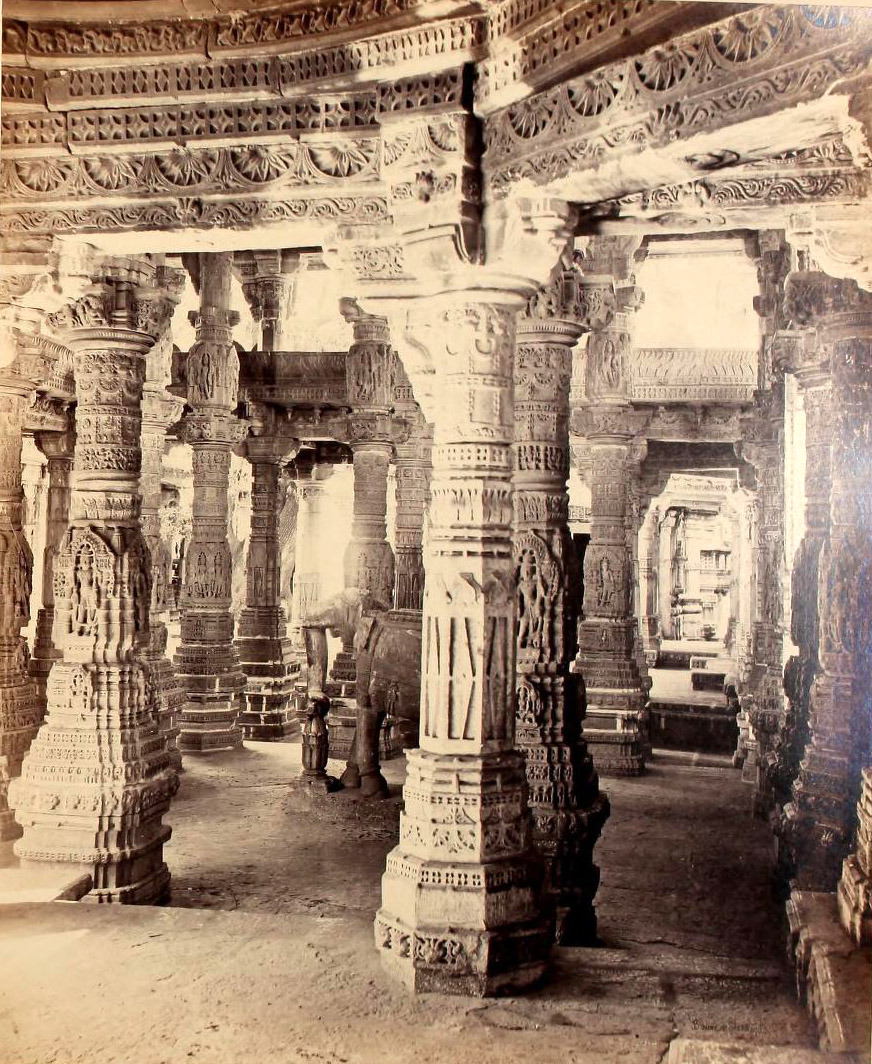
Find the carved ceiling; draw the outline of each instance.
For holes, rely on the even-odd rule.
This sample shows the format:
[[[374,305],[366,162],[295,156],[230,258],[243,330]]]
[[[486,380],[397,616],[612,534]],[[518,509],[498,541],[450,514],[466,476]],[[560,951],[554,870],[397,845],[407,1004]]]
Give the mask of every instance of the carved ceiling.
[[[404,276],[402,235],[437,225],[455,225],[466,248],[478,247],[474,230],[497,212],[500,201],[534,190],[578,204],[588,230],[626,227],[662,232],[762,226],[761,215],[822,208],[862,208],[869,182],[865,130],[849,106],[868,84],[870,40],[868,12],[823,8],[662,2],[658,0],[499,0],[439,0],[330,0],[317,4],[292,3],[200,18],[171,18],[173,0],[116,4],[110,25],[102,3],[77,4],[74,22],[67,5],[12,2],[3,29],[2,226],[9,248],[68,234],[122,247],[125,232],[155,233],[152,250],[183,250],[192,233],[213,233],[231,247],[323,245],[352,232],[363,248],[352,268],[361,279]]]

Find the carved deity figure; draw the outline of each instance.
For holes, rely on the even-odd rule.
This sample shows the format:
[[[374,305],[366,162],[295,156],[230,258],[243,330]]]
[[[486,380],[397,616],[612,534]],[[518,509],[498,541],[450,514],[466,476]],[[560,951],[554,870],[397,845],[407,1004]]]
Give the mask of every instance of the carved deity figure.
[[[597,604],[600,608],[613,606],[616,590],[616,581],[608,555],[603,555],[600,560],[597,587]]]
[[[544,640],[547,603],[547,588],[535,556],[531,551],[524,551],[519,568],[518,583],[519,627],[518,640],[520,648],[541,649]]]
[[[71,600],[73,635],[90,636],[95,634],[99,604],[99,586],[96,579],[93,555],[88,551],[82,551],[79,555],[72,589]]]
[[[619,346],[614,340],[606,339],[603,343],[601,354],[602,379],[609,388],[615,388],[619,386],[621,375],[621,354]]]

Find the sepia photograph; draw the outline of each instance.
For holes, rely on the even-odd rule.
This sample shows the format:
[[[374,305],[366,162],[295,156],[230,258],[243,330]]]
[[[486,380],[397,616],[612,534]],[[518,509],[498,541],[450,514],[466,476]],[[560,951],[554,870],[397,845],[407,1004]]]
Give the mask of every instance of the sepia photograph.
[[[0,1064],[872,1064],[872,0],[827,4],[701,0],[3,0],[0,117]]]

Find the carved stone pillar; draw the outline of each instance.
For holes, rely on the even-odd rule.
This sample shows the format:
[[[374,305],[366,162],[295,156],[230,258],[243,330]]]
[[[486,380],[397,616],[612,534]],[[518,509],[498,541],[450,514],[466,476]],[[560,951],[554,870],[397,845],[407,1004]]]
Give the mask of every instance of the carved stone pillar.
[[[632,313],[641,302],[641,293],[634,283],[632,267],[638,242],[635,238],[598,238],[590,247],[582,263],[585,277],[584,296],[591,328],[587,346],[586,403],[576,410],[574,428],[588,440],[591,465],[591,537],[585,554],[583,618],[578,627],[579,650],[574,668],[583,678],[586,700],[585,738],[598,770],[604,774],[633,775],[643,772],[646,741],[644,715],[647,702],[647,683],[640,673],[637,645],[637,622],[633,614],[633,558],[628,548],[627,524],[630,506],[630,479],[636,472],[634,437],[641,431],[643,419],[628,403],[629,362],[632,350]]]
[[[23,758],[39,729],[42,715],[36,683],[28,676],[28,647],[20,631],[29,622],[32,569],[32,555],[22,528],[23,492],[21,462],[23,417],[28,397],[35,384],[28,371],[36,362],[25,353],[23,340],[19,340],[17,357],[0,370],[0,841],[18,837],[20,833],[7,803],[8,779],[19,776]]]
[[[387,320],[382,317],[362,313],[352,300],[343,300],[341,307],[344,317],[353,324],[354,338],[347,360],[347,385],[349,401],[354,412],[350,424],[354,469],[354,505],[351,537],[344,559],[345,585],[369,591],[378,600],[390,607],[393,602],[395,571],[394,555],[387,538],[386,521],[388,468],[393,455],[392,410],[396,380],[396,357],[391,348]]]
[[[514,307],[486,301],[477,293],[430,298],[415,321],[419,336],[433,349],[440,394],[434,426],[433,473],[427,546],[423,623],[420,749],[409,752],[399,844],[388,856],[375,932],[385,966],[412,989],[483,995],[530,985],[543,975],[552,934],[540,911],[522,752],[514,750],[516,603],[511,537],[512,370],[514,351]]]
[[[47,458],[47,479],[46,534],[43,565],[42,604],[38,610],[33,654],[29,663],[29,670],[37,685],[41,715],[44,715],[47,702],[47,681],[53,663],[62,658],[62,651],[53,642],[54,608],[54,564],[69,523],[75,430],[71,428],[66,432],[40,432],[36,434],[36,444]]]
[[[757,476],[759,512],[754,586],[756,590],[753,629],[753,662],[748,684],[750,689],[742,704],[752,731],[744,741],[750,760],[744,775],[754,780],[755,791],[754,806],[757,814],[766,817],[786,801],[791,781],[789,764],[792,759],[784,746],[791,726],[786,717],[783,687],[783,635],[784,517],[784,415],[783,382],[759,397],[760,409],[743,424],[742,456],[754,466]]]
[[[322,568],[325,563],[322,557],[321,548],[325,518],[325,482],[333,472],[332,464],[313,461],[312,452],[308,451],[300,455],[293,464],[298,502],[296,553],[292,600],[291,625],[291,638],[295,645],[300,647],[305,662],[300,623],[309,611],[322,597]]]
[[[146,352],[165,326],[169,303],[159,288],[162,270],[145,263],[111,258],[92,275],[95,284],[80,301],[55,315],[52,322],[72,351],[78,397],[71,520],[54,566],[55,643],[64,653],[49,674],[47,719],[29,751],[11,797],[24,833],[14,848],[24,864],[31,861],[78,865],[91,874],[94,884],[90,900],[152,903],[165,897],[170,877],[161,852],[171,830],[161,822],[179,782],[158,729],[151,671],[144,659],[149,640],[150,559],[140,526],[141,405]]]
[[[517,697],[516,746],[525,753],[534,842],[545,860],[545,895],[555,911],[557,941],[566,944],[590,944],[597,938],[593,901],[600,873],[593,861],[593,849],[610,809],[580,730],[584,707],[577,676],[569,671],[576,649],[576,628],[580,604],[580,573],[568,525],[569,395],[573,348],[583,328],[574,314],[578,273],[560,265],[550,284],[533,297],[518,322],[514,369],[514,557],[518,590]]]
[[[861,766],[869,760],[870,645],[869,601],[872,594],[872,442],[872,293],[860,290],[855,283],[812,272],[790,274],[785,285],[785,305],[793,323],[810,329],[794,344],[792,366],[803,389],[806,414],[806,534],[798,553],[794,589],[794,638],[812,676],[808,702],[809,738],[781,824],[783,874],[800,890],[833,891],[851,845]]]
[[[395,581],[394,600],[397,609],[422,610],[424,583],[423,550],[424,520],[428,502],[432,464],[432,427],[428,425],[414,399],[411,386],[401,365],[397,363],[398,382],[396,390],[396,411],[407,420],[411,427],[409,439],[396,445],[395,472],[396,476],[395,545]]]
[[[252,510],[246,569],[246,605],[240,616],[236,643],[243,671],[247,677],[244,709],[239,721],[245,738],[264,740],[280,740],[297,730],[297,719],[292,713],[292,666],[295,662],[292,644],[287,635],[287,619],[282,605],[279,536],[279,482],[282,465],[294,456],[298,447],[297,442],[270,435],[249,437],[244,446],[246,455],[252,467]]]
[[[368,441],[361,443],[352,443],[354,478],[353,518],[351,536],[344,560],[345,585],[370,591],[375,599],[390,607],[392,603],[395,572],[393,552],[387,540],[386,516],[388,474],[393,448],[389,441]]]
[[[149,662],[157,707],[157,720],[174,768],[181,771],[182,759],[178,746],[179,716],[186,697],[185,690],[167,655],[168,624],[172,605],[172,557],[161,533],[160,515],[162,482],[162,467],[167,427],[178,419],[184,405],[182,400],[170,395],[165,388],[170,379],[172,352],[171,334],[168,328],[149,353],[142,407],[142,466],[140,480],[142,499],[142,530],[151,556],[152,580],[150,611],[150,638],[145,658]]]
[[[174,660],[188,698],[180,716],[180,747],[184,753],[207,753],[241,747],[243,737],[237,720],[241,707],[245,682],[234,643],[231,604],[231,554],[228,538],[228,495],[231,451],[246,433],[246,425],[235,417],[239,364],[230,331],[239,317],[229,309],[232,255],[225,253],[200,255],[201,313],[191,315],[197,327],[197,339],[188,355],[187,368],[189,412],[182,421],[180,438],[192,446],[193,488],[193,529],[185,560],[185,576],[181,599],[181,641]]]
[[[659,610],[660,527],[661,514],[658,505],[649,505],[643,521],[639,539],[639,597],[641,648],[646,664],[650,667],[655,666],[659,652],[662,637]]]

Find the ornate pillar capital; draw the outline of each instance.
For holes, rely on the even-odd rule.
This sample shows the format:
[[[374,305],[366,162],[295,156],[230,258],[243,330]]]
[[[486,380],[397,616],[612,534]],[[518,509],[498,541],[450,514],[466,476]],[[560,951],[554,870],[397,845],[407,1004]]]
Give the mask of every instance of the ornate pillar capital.
[[[260,249],[235,253],[234,266],[241,277],[243,294],[254,318],[261,328],[261,346],[264,351],[283,350],[284,325],[293,303],[297,276],[300,266],[299,254],[286,250]]]

